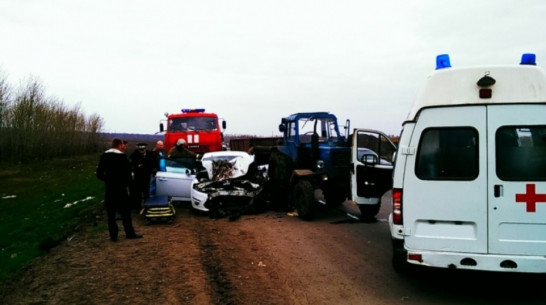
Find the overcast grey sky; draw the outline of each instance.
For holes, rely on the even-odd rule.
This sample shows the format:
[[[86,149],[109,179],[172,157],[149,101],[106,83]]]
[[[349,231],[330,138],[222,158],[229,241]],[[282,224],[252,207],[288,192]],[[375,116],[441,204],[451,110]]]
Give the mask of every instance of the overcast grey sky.
[[[0,69],[14,87],[30,76],[38,78],[44,86],[47,95],[58,97],[67,106],[80,104],[84,114],[98,113],[105,121],[105,132],[155,133],[165,112],[178,112],[182,108],[202,108],[217,113],[228,122],[227,134],[277,135],[280,118],[292,113],[306,111],[328,111],[337,115],[341,123],[350,118],[351,126],[378,129],[390,134],[398,134],[418,89],[435,67],[436,54],[450,53],[452,66],[519,63],[522,53],[536,53],[538,66],[546,64],[546,0],[477,0],[429,1],[389,0],[376,1],[356,0],[278,0],[274,1],[244,0],[149,1],[131,0],[0,0]]]

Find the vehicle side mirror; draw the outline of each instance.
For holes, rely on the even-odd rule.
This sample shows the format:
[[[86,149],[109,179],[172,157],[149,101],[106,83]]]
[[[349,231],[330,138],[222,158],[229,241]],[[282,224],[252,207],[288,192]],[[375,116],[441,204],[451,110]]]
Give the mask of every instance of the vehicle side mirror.
[[[163,132],[164,130],[164,125],[165,124],[161,123],[159,125],[160,132]]]
[[[225,131],[227,124],[225,120],[223,121],[222,122],[222,129],[224,129]]]
[[[284,124],[280,124],[279,127],[279,131],[283,133],[285,133],[283,132],[287,129],[285,129],[285,125]]]

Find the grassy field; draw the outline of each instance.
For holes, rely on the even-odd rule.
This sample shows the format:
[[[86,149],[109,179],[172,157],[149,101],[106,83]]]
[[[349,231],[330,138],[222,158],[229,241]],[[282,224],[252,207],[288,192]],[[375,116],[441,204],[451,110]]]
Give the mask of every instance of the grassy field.
[[[93,154],[69,158],[15,165],[5,164],[0,165],[0,282],[4,281],[26,265],[34,258],[42,254],[66,239],[84,223],[92,223],[97,215],[97,210],[102,209],[103,189],[103,183],[95,177],[95,170],[100,154]]]

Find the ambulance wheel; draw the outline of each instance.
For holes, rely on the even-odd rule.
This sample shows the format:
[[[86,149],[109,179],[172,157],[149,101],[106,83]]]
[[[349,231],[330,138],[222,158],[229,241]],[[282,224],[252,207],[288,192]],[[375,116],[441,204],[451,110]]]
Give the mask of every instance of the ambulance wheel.
[[[374,219],[376,215],[377,215],[379,211],[381,206],[381,202],[380,201],[376,204],[371,205],[363,204],[359,204],[358,206],[361,213],[361,215],[360,219],[363,220],[367,220]]]
[[[331,206],[340,206],[347,198],[347,196],[345,194],[341,193],[336,193],[332,194],[329,194],[326,199],[327,203]]]
[[[336,183],[329,187],[324,190],[323,189],[324,194],[326,197],[326,202],[331,206],[339,206],[344,202],[346,201],[347,197],[347,193],[344,188],[346,188],[344,184],[340,182],[336,182]]]
[[[311,220],[314,215],[313,211],[314,197],[314,192],[313,188],[311,184],[308,180],[299,180],[295,185],[293,191],[293,196],[294,204],[300,218],[306,220]]]
[[[402,241],[396,239],[392,239],[392,244],[393,250],[392,261],[393,269],[398,273],[403,273],[407,272],[410,267],[410,265],[407,261],[407,251],[404,249]]]

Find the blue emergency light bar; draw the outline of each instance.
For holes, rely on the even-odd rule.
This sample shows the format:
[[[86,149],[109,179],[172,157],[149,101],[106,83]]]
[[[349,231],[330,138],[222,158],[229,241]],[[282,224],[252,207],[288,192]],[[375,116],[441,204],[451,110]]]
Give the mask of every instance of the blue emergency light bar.
[[[205,109],[203,108],[199,108],[197,109],[181,109],[182,113],[201,113],[205,112]]]
[[[451,67],[449,55],[447,54],[440,54],[442,55],[438,55],[436,59],[436,70],[447,68],[449,68]]]
[[[447,54],[440,54],[442,55],[437,55],[436,62],[436,70],[447,68],[451,67],[449,55]],[[532,53],[524,53],[521,60],[520,65],[536,65],[536,55]]]
[[[536,65],[536,55],[532,53],[524,53],[522,56],[522,58],[520,64],[523,65]]]

